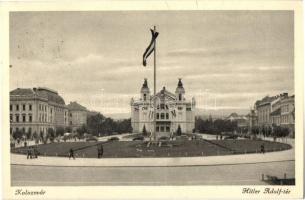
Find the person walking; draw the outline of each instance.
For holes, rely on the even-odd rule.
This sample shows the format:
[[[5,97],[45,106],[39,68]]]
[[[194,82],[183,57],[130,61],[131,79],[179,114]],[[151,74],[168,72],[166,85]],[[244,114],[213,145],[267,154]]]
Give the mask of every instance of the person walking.
[[[261,153],[263,153],[264,155],[265,151],[264,144],[262,144],[261,147]]]
[[[34,158],[38,158],[38,155],[39,153],[36,147],[34,149]]]
[[[103,154],[103,147],[101,144],[100,147],[98,149],[98,158],[102,158]]]
[[[69,161],[71,158],[75,159],[74,152],[72,148],[69,150]]]
[[[32,153],[30,148],[27,148],[27,159],[31,159],[32,157],[31,153],[32,155]]]
[[[97,146],[98,158],[100,158],[100,154],[101,154],[99,146],[98,148]]]

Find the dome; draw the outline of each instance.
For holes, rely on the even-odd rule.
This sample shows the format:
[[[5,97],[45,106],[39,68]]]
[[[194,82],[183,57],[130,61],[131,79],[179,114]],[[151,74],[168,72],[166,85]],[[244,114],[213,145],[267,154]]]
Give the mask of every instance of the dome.
[[[185,92],[182,81],[181,82],[181,78],[179,78],[179,79],[175,93],[185,93]]]
[[[149,93],[150,92],[148,87],[147,80],[145,77],[144,82],[141,89],[141,93]]]
[[[65,103],[64,99],[60,96],[59,96],[57,92],[47,88],[38,88],[36,91],[37,95],[43,98],[45,98],[49,100],[47,101],[53,102],[59,104],[65,105]]]

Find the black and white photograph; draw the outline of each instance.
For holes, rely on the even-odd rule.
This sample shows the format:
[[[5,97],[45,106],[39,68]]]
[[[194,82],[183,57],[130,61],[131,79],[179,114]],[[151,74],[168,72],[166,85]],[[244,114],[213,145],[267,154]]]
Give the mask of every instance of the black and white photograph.
[[[271,189],[266,193],[283,195],[301,179],[296,172],[296,138],[302,139],[303,131],[296,128],[296,100],[297,92],[295,82],[295,14],[293,10],[117,10],[75,11],[9,11],[9,75],[9,134],[9,143],[10,187],[21,188],[16,194],[26,192],[25,187],[35,187],[37,191],[44,187],[83,186],[220,186],[241,186],[240,194],[257,193],[255,186],[282,187],[281,191]]]

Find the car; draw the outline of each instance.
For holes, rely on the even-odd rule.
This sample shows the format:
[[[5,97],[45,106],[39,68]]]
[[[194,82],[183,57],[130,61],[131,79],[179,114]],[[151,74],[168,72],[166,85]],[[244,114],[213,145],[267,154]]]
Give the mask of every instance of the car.
[[[239,137],[236,135],[230,135],[232,136],[227,136],[224,138],[225,140],[230,139],[237,139]]]
[[[107,139],[109,140],[107,141],[118,141],[120,139],[117,137],[112,137]]]
[[[132,139],[134,141],[143,141],[144,139],[144,137],[143,136],[139,136]]]
[[[89,137],[88,137],[84,140],[89,142],[93,141],[94,142],[98,141],[97,137],[93,136]]]

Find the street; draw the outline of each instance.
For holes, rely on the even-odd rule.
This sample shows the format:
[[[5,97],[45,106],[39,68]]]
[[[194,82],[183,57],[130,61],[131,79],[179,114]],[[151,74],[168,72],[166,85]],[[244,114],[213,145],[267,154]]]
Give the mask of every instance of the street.
[[[208,166],[195,166],[173,167],[67,167],[45,166],[33,166],[11,165],[12,186],[60,186],[105,185],[262,185],[267,183],[260,181],[262,174],[276,176],[281,179],[286,172],[287,178],[291,178],[295,176],[295,168],[294,161],[284,161],[280,162],[263,163],[249,164],[228,165]]]

